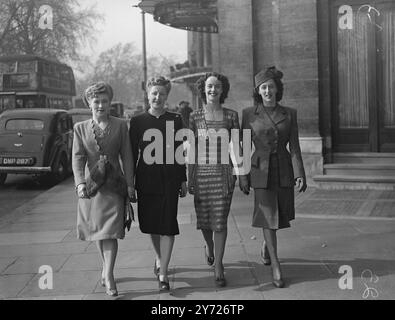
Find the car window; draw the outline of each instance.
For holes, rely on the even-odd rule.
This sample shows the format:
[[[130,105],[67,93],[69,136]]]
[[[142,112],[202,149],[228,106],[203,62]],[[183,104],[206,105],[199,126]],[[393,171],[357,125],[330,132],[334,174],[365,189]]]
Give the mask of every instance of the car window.
[[[8,130],[35,130],[39,131],[44,129],[44,123],[42,120],[36,119],[11,119],[6,122],[5,129]]]

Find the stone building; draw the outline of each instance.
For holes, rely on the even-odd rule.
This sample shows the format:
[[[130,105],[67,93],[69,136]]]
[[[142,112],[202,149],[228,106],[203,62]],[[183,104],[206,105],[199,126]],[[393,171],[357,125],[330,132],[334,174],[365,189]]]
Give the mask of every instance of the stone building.
[[[143,11],[154,15],[154,19],[171,27],[185,29],[188,33],[188,61],[171,70],[172,81],[185,83],[192,90],[190,99],[195,107],[199,105],[193,84],[200,75],[211,70],[227,75],[231,83],[231,91],[226,105],[239,111],[252,104],[253,75],[266,66],[275,65],[284,72],[284,96],[281,104],[297,109],[301,145],[306,169],[310,182],[322,187],[381,188],[394,188],[395,184],[395,0],[371,0],[368,5],[362,0],[144,0],[139,3]]]

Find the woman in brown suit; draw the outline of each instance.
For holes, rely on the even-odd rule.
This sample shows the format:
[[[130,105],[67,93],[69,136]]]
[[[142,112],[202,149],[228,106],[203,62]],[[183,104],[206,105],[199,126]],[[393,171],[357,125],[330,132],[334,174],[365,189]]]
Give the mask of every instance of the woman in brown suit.
[[[111,296],[117,296],[117,291],[113,272],[118,248],[117,239],[123,239],[125,235],[124,225],[125,211],[125,201],[127,196],[134,197],[134,189],[132,180],[133,174],[133,158],[129,138],[127,124],[124,120],[110,116],[111,101],[113,96],[112,88],[107,83],[99,82],[86,89],[84,96],[84,102],[92,110],[92,119],[81,122],[75,123],[72,157],[72,165],[78,198],[77,232],[77,237],[82,240],[96,242],[102,261],[101,285],[106,287],[106,293]],[[106,164],[106,177],[105,182],[97,177],[104,167],[98,168],[98,163]],[[123,164],[123,173],[120,166],[119,155]],[[111,164],[111,173],[107,169]]]
[[[255,77],[255,83],[254,98],[257,105],[243,110],[242,129],[250,129],[255,150],[251,160],[251,171],[249,177],[245,176],[240,179],[240,189],[247,194],[251,186],[254,190],[255,203],[252,226],[262,228],[265,241],[261,250],[263,264],[272,266],[273,284],[277,287],[284,287],[280,265],[277,254],[277,241],[276,230],[291,227],[289,222],[295,218],[294,193],[295,184],[301,193],[307,189],[305,174],[299,142],[296,110],[282,106],[278,103],[281,99],[283,94],[282,72],[273,67],[271,67],[258,73]],[[288,144],[290,151],[286,150]]]

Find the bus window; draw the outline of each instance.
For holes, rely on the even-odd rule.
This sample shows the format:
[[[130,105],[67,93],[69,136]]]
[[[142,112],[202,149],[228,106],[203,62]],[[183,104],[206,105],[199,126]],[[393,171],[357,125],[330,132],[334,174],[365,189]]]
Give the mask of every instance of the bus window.
[[[46,75],[49,75],[50,73],[50,67],[48,63],[44,63],[43,67],[44,71],[43,69],[44,72],[42,72]]]
[[[34,72],[35,70],[35,61],[23,61],[18,63],[18,72]]]

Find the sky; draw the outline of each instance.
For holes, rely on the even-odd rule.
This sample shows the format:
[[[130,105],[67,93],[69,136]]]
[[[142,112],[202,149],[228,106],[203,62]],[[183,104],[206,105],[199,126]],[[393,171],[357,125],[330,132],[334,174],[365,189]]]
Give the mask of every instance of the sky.
[[[138,50],[142,50],[142,19],[141,10],[132,6],[138,4],[140,0],[77,0],[83,8],[89,7],[95,4],[98,12],[104,15],[105,21],[96,28],[100,30],[97,36],[97,41],[93,43],[92,48],[87,47],[83,53],[95,58],[103,51],[108,49],[119,43],[124,43],[133,42]],[[154,21],[153,16],[149,14],[145,14],[147,55],[162,55],[167,57],[172,56],[181,63],[187,59],[187,31],[181,30],[167,26]]]

